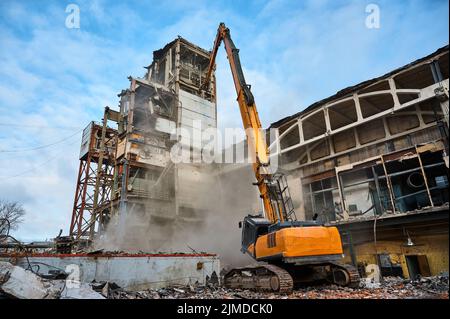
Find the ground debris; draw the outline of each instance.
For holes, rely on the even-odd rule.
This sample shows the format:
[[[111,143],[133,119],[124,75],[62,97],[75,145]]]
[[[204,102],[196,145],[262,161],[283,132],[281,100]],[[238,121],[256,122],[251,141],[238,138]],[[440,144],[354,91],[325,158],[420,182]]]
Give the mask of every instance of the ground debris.
[[[102,295],[93,290],[92,286],[87,283],[78,282],[60,279],[55,279],[43,278],[33,271],[24,269],[18,266],[13,265],[8,262],[0,262],[0,298],[6,298],[29,299],[106,299]]]
[[[0,261],[0,292],[6,296],[4,297],[23,299],[55,299],[59,298],[60,290],[54,287],[53,281],[47,280],[40,277],[31,271],[11,264],[11,263]]]
[[[204,285],[198,284],[181,287],[177,286],[139,291],[134,292],[125,290],[121,288],[111,289],[108,298],[113,299],[222,299],[431,299],[448,299],[448,288],[449,286],[448,275],[440,275],[442,276],[425,277],[412,281],[397,277],[385,277],[379,285],[366,285],[362,284],[360,288],[354,288],[342,287],[328,284],[305,287],[295,289],[290,295],[237,289],[229,289],[219,286],[210,284]]]

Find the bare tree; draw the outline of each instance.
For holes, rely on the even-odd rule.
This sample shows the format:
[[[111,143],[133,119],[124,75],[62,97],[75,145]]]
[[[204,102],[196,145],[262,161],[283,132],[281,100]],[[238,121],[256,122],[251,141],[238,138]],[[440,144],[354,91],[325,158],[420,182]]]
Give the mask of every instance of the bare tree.
[[[0,200],[0,232],[5,229],[1,229],[7,227],[11,229],[17,229],[19,224],[23,221],[23,217],[26,213],[24,209],[20,203],[15,201]]]

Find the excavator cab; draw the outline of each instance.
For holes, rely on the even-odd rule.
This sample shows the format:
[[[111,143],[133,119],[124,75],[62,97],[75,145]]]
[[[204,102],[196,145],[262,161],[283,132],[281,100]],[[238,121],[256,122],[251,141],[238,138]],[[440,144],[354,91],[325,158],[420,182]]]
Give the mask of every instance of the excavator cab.
[[[258,237],[267,234],[270,226],[271,222],[260,215],[249,215],[244,218],[243,222],[238,223],[242,229],[241,244],[241,251],[244,253],[249,253],[254,257],[254,251],[249,251],[249,247],[253,244],[253,248]]]

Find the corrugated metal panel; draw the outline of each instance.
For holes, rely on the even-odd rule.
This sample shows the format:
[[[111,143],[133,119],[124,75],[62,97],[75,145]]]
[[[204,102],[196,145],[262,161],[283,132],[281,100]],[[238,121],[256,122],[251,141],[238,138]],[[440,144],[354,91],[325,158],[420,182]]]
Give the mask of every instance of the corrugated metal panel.
[[[189,139],[185,137],[181,142],[183,144],[192,146],[196,148],[200,145],[203,147],[209,141],[202,141],[202,137],[203,133],[206,129],[215,128],[216,126],[216,108],[215,104],[190,93],[180,90],[179,96],[181,107],[181,117],[179,125],[186,132],[183,134],[189,134]],[[196,119],[200,123],[195,123]],[[203,138],[207,138],[210,136],[204,136]]]
[[[216,108],[215,104],[190,93],[180,90],[179,93],[179,98],[181,103],[181,107],[184,109],[215,119],[216,115]]]
[[[79,157],[80,159],[88,153],[90,145],[91,134],[93,123],[92,121],[83,131]]]
[[[185,109],[182,109],[181,118],[181,123],[184,124],[188,125],[192,127],[192,123],[194,120],[201,121],[202,127],[203,128],[210,127],[214,127],[216,126],[216,122],[214,118],[209,117],[199,113],[193,112],[189,110]]]
[[[176,127],[176,123],[167,119],[161,117],[157,117],[155,127],[158,131],[170,134],[174,131]]]
[[[211,140],[210,134],[208,134],[203,130],[196,129],[188,126],[183,125],[181,128],[182,131],[179,133],[183,134],[182,138],[180,139],[180,143],[184,145],[188,145],[197,148],[201,145],[202,149],[206,144],[210,143],[210,138]]]

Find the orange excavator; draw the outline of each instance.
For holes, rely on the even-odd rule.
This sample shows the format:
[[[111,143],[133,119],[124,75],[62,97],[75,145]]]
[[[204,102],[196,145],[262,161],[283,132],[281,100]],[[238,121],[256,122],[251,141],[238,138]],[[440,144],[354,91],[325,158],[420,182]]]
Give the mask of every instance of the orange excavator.
[[[326,227],[315,221],[299,221],[296,217],[284,174],[270,172],[269,152],[261,125],[254,98],[250,87],[245,80],[239,57],[239,51],[235,46],[230,35],[230,31],[224,23],[220,23],[212,51],[206,78],[202,85],[201,90],[206,88],[210,80],[218,50],[223,41],[225,47],[232,74],[243,124],[245,129],[249,150],[253,151],[255,159],[253,165],[256,181],[263,204],[263,213],[259,215],[247,215],[239,225],[242,229],[242,252],[246,253],[259,262],[258,265],[232,269],[224,277],[224,286],[231,288],[249,289],[287,293],[291,292],[295,285],[324,280],[343,286],[355,286],[359,284],[359,274],[354,266],[342,263],[343,251],[340,235],[336,227]]]

